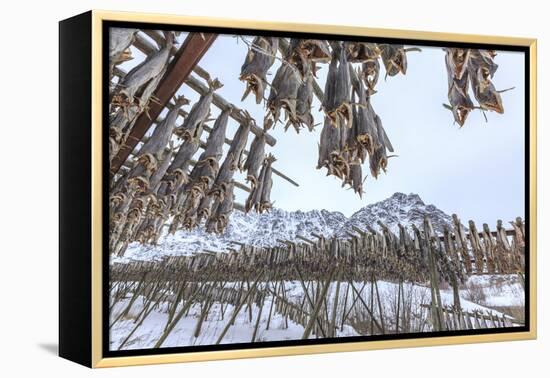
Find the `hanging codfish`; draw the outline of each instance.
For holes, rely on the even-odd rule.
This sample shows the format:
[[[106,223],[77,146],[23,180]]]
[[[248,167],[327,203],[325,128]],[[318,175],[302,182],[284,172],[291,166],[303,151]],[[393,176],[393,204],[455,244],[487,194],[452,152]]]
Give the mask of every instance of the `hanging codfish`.
[[[266,139],[264,134],[256,136],[252,143],[246,160],[243,167],[244,170],[247,170],[247,174],[246,181],[251,183],[251,186],[254,188],[258,183],[258,177],[259,171],[265,156],[265,149]]]
[[[217,176],[210,192],[214,197],[221,200],[227,193],[227,189],[232,182],[232,180],[234,173],[237,169],[242,170],[242,158],[247,141],[250,129],[254,121],[246,111],[243,114],[245,118],[245,122],[241,123],[231,142],[226,158],[220,168]]]
[[[171,160],[174,154],[174,148],[171,143],[168,151],[164,152],[162,159],[160,159],[160,163],[157,169],[153,174],[150,179],[150,189],[152,194],[156,194],[159,188],[161,181],[165,175],[171,162]]]
[[[380,47],[381,57],[386,70],[386,76],[395,76],[401,72],[405,76],[407,69],[407,58],[406,53],[412,51],[421,51],[421,49],[416,47],[410,48],[405,48],[404,45],[382,44],[378,44],[379,49]]]
[[[244,151],[252,125],[255,123],[253,119],[248,112],[244,111],[243,114],[245,119],[244,123],[241,123],[233,138],[228,151],[228,156],[232,154],[232,159],[230,165],[230,169],[234,171],[238,169],[242,171],[243,169],[243,157]]]
[[[228,107],[218,116],[207,139],[205,149],[200,156],[191,173],[191,181],[194,185],[198,185],[203,193],[203,196],[213,182],[219,170],[219,161],[223,153],[223,146],[225,142],[225,137],[229,116],[234,108]]]
[[[478,50],[472,50],[468,67],[471,84],[475,98],[479,104],[479,107],[484,110],[494,111],[500,114],[504,113],[504,109],[502,99],[500,95],[501,91],[497,91],[491,80],[498,67],[492,60],[494,53],[490,51]]]
[[[202,127],[210,113],[210,108],[215,91],[224,85],[216,79],[212,80],[208,80],[208,92],[201,96],[199,100],[192,107],[182,126],[178,128],[177,135],[184,140],[195,138],[196,131],[203,128]]]
[[[263,179],[261,198],[260,202],[259,213],[263,213],[265,211],[269,211],[272,207],[272,203],[270,199],[273,181],[272,178],[272,165],[274,161],[277,161],[273,155],[269,154],[266,158],[266,164],[265,173]]]
[[[113,250],[110,252],[119,256],[123,256],[129,243],[133,241],[137,228],[141,221],[149,200],[148,196],[141,196],[133,199],[129,208],[125,223],[118,239],[115,243]]]
[[[197,185],[194,185],[187,189],[186,193],[186,197],[183,204],[183,208],[181,212],[182,220],[183,227],[189,230],[191,230],[198,225],[197,220],[197,211],[202,199],[204,198],[204,192],[201,187]]]
[[[141,93],[138,103],[133,102],[122,107],[117,108],[116,112],[110,117],[109,127],[110,139],[109,137],[110,149],[110,162],[118,153],[121,147],[126,141],[139,115],[148,111],[149,101],[153,98],[153,93],[156,89],[165,71],[165,69],[156,77],[149,81]]]
[[[124,95],[127,99],[128,103],[132,103],[135,95],[143,86],[163,72],[170,56],[170,52],[174,44],[174,32],[165,32],[165,39],[162,48],[149,56],[143,62],[132,69],[128,73],[121,81],[118,86],[121,88],[119,92],[120,95]]]
[[[109,220],[110,224],[110,240],[113,241],[117,239],[121,231],[125,221],[127,212],[128,212],[131,203],[132,197],[129,193],[119,192],[115,194],[110,196],[110,216]],[[110,243],[110,248],[114,248],[114,244]]]
[[[309,70],[298,89],[296,103],[296,108],[295,117],[289,117],[289,118],[285,127],[285,132],[291,124],[298,134],[302,127],[306,127],[309,131],[313,131],[315,125],[313,116],[311,112],[313,97],[313,74]]]
[[[252,189],[245,203],[245,212],[248,212],[253,209],[257,212],[260,213],[271,208],[270,195],[272,183],[272,163],[276,160],[274,156],[269,153],[262,161],[262,165],[257,184]]]
[[[350,105],[351,85],[349,67],[345,51],[341,42],[333,42],[332,47],[332,59],[330,63],[325,88],[324,98],[322,107],[332,126],[337,128],[341,126],[347,127],[351,127],[353,122],[352,110]]]
[[[380,67],[379,58],[374,58],[376,59],[368,60],[362,64],[362,68],[361,75],[362,79],[367,87],[369,95],[375,94],[376,92],[375,87],[378,81],[379,76],[380,72]]]
[[[375,145],[373,153],[369,155],[369,160],[370,170],[373,177],[377,178],[381,168],[385,173],[386,171],[388,161],[388,157],[386,151],[393,152],[393,147],[387,136],[383,127],[382,122],[379,116],[375,114],[375,121],[377,128],[377,134],[378,138],[374,141]]]
[[[151,176],[158,166],[158,161],[156,157],[149,153],[140,154],[129,173],[126,182],[128,186],[129,191],[132,193],[136,192],[137,193],[143,192],[144,193],[148,191],[150,187],[149,180]]]
[[[463,75],[467,72],[467,69],[470,58],[471,49],[455,48],[443,48],[446,53],[446,66],[449,76],[456,80],[461,80]]]
[[[189,104],[189,100],[182,96],[180,96],[175,99],[175,105],[168,113],[164,120],[155,128],[151,136],[140,149],[139,155],[150,153],[161,161],[164,150],[170,141],[175,128],[176,121],[178,117],[180,109],[185,105]]]
[[[479,67],[483,67],[484,71],[486,71],[485,76],[492,79],[498,68],[498,64],[494,63],[494,59],[497,54],[494,50],[471,50],[470,57],[473,66]]]
[[[292,118],[296,118],[296,100],[299,86],[301,85],[301,81],[299,73],[296,67],[288,63],[284,62],[279,68],[271,84],[271,90],[266,104],[267,110],[264,123],[264,129],[268,130],[273,125],[279,120],[281,109],[285,110],[285,119]]]
[[[201,201],[197,210],[196,224],[200,224],[203,220],[207,220],[211,215],[211,209],[213,200],[213,196],[208,195],[204,197],[203,197]]]
[[[128,28],[109,28],[109,56],[110,62],[116,62],[119,58],[124,52],[133,42],[138,31],[138,29]]]
[[[132,55],[129,47],[134,42],[138,29],[126,28],[109,28],[109,73],[111,77],[115,66],[121,63],[132,59]]]
[[[229,222],[229,218],[233,210],[234,204],[234,197],[233,193],[234,185],[233,183],[227,183],[226,194],[223,198],[216,198],[216,202],[217,202],[214,206],[215,210],[208,220],[206,226],[206,232],[212,233],[223,234]]]
[[[353,189],[355,193],[359,194],[360,198],[362,198],[363,190],[363,186],[362,167],[358,162],[350,164],[350,172],[347,178],[345,183],[350,185]]]
[[[136,232],[134,238],[137,241],[142,244],[149,243],[151,240],[154,244],[154,239],[156,239],[156,234],[155,236],[157,218],[161,217],[161,207],[159,202],[152,195],[143,216],[140,224],[136,228]]]
[[[315,63],[328,63],[331,59],[331,53],[329,44],[326,40],[310,39],[302,39],[300,45],[300,49],[304,52],[303,55],[307,57],[308,60]]]
[[[358,87],[359,96],[357,108],[357,124],[354,123],[353,127],[356,131],[354,136],[359,150],[364,150],[369,154],[374,154],[375,142],[373,141],[378,140],[377,124],[375,120],[376,114],[370,102],[370,98],[369,97],[363,81],[359,81],[359,89]],[[361,161],[364,162],[364,153],[357,154],[362,157]],[[365,76],[360,73],[359,76]]]
[[[175,184],[179,183],[183,184],[188,182],[188,178],[187,174],[192,158],[197,151],[200,145],[200,136],[202,132],[202,127],[200,126],[196,131],[196,135],[193,139],[186,140],[181,144],[168,169],[166,175],[167,179]],[[172,188],[172,192],[177,188],[173,186]]]
[[[246,89],[240,101],[244,101],[250,92],[254,93],[256,100],[259,105],[264,97],[265,88],[267,83],[267,73],[269,69],[274,63],[279,43],[279,39],[275,37],[267,37],[257,36],[253,40],[241,69],[239,80],[246,82]]]
[[[325,122],[321,134],[319,146],[319,155],[317,169],[321,169],[323,167],[327,167],[327,175],[333,175],[341,179],[343,179],[349,169],[349,165],[342,153],[342,133],[340,128],[336,128],[332,125],[332,121],[329,117],[325,117]]]
[[[474,105],[470,97],[468,92],[469,74],[467,70],[469,55],[469,50],[457,49],[446,49],[446,56],[445,60],[448,79],[448,97],[450,105],[445,105],[445,107],[452,111],[455,120],[461,128],[464,124],[470,112],[474,109]]]

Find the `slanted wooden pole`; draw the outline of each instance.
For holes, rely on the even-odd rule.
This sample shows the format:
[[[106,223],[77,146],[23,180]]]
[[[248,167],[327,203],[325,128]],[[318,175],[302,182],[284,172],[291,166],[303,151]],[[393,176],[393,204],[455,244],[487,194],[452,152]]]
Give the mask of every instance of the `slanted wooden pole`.
[[[235,307],[230,320],[229,320],[216,341],[215,344],[220,344],[226,334],[231,326],[234,322],[237,316],[241,309],[247,301],[252,292],[254,292],[258,283],[264,272],[262,270],[257,276],[253,284],[244,297],[239,302]]]
[[[322,306],[325,302],[326,295],[332,279],[334,273],[334,269],[332,269],[321,291],[316,299],[316,303],[314,308],[309,319],[304,332],[301,339],[308,339],[318,316]]]

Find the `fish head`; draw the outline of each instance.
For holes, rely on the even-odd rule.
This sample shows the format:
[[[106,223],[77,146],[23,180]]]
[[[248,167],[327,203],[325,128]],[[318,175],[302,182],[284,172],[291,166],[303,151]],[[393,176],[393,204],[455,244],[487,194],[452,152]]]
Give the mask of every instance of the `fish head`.
[[[480,106],[482,109],[486,109],[500,114],[504,114],[504,109],[502,99],[500,93],[492,88],[488,88],[483,94],[480,100]]]
[[[191,101],[184,96],[182,95],[175,98],[175,102],[177,107],[181,107],[190,103],[190,102]]]
[[[452,112],[455,120],[461,127],[463,126],[472,108],[467,107],[462,105],[457,105],[452,108]]]

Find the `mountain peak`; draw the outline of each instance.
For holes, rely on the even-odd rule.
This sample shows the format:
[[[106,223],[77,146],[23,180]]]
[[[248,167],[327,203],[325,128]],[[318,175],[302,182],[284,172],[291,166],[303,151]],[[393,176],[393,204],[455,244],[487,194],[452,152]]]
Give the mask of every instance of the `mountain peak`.
[[[402,202],[406,202],[415,203],[419,205],[425,205],[424,203],[418,194],[412,193],[407,194],[409,195],[399,192],[395,192],[392,196],[385,200],[381,201],[381,202],[391,200],[396,200]]]
[[[433,205],[426,205],[422,200],[419,195],[414,193],[406,194],[400,192],[396,192],[390,197],[386,199],[366,206],[359,210],[350,217],[344,226],[344,229],[354,226],[364,229],[368,226],[378,229],[378,220],[388,226],[395,233],[399,233],[399,224],[407,227],[414,223],[417,226],[422,225],[425,216],[428,215],[435,230],[442,232],[445,226],[452,226],[452,218]]]

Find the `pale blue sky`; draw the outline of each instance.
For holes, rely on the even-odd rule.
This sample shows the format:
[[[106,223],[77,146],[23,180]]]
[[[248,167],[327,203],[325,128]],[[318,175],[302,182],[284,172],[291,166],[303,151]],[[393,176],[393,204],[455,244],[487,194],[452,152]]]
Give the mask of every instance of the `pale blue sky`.
[[[427,203],[432,203],[447,213],[457,213],[463,220],[472,219],[480,224],[487,221],[492,227],[497,219],[511,220],[518,216],[524,217],[525,180],[524,163],[524,53],[499,51],[495,59],[499,67],[493,80],[497,89],[516,88],[502,94],[505,110],[505,114],[487,113],[488,123],[480,111],[473,111],[462,129],[453,123],[452,114],[441,105],[447,101],[447,77],[442,48],[422,47],[423,52],[408,53],[408,74],[389,77],[385,82],[383,68],[377,88],[378,92],[372,98],[373,107],[381,119],[398,156],[389,160],[387,174],[381,174],[377,180],[370,176],[367,163],[362,171],[369,176],[364,185],[365,192],[362,199],[352,191],[341,188],[341,181],[333,177],[327,177],[324,170],[315,170],[318,154],[317,146],[322,126],[310,133],[303,129],[298,135],[292,128],[285,133],[281,124],[269,132],[277,139],[277,144],[269,149],[278,159],[274,166],[301,184],[299,189],[275,175],[271,198],[277,207],[287,210],[327,209],[340,211],[348,216],[367,204],[385,199],[395,192],[416,193]],[[243,102],[239,101],[246,85],[237,79],[247,51],[246,45],[232,36],[219,36],[199,64],[225,85],[218,93],[241,108],[247,109],[261,126],[265,112],[264,104],[256,105],[252,95]],[[197,94],[184,85],[179,91],[194,101],[199,98]],[[323,89],[328,65],[324,64],[318,74],[320,84]],[[314,99],[314,114],[316,123],[323,122],[322,114],[318,112],[319,102]],[[237,201],[244,204],[246,193],[236,189]],[[231,138],[238,125],[232,120],[227,135]],[[272,79],[280,62],[271,68],[268,80]],[[212,106],[213,115],[220,112]],[[244,178],[241,173],[235,178]]]

